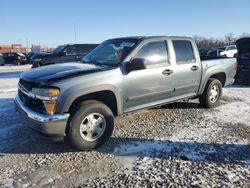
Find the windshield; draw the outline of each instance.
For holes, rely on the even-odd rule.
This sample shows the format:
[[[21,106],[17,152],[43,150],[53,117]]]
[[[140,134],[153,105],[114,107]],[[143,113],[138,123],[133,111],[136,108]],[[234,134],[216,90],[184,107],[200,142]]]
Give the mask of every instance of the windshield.
[[[52,51],[53,52],[50,52],[55,54],[60,52],[66,47],[62,45],[63,46],[59,46]]]
[[[82,58],[82,62],[87,63],[94,63],[106,65],[115,66],[119,65],[124,59],[132,50],[136,45],[138,41],[139,40],[133,39],[112,39],[114,40],[109,40],[102,43],[93,50],[87,54],[87,55]]]

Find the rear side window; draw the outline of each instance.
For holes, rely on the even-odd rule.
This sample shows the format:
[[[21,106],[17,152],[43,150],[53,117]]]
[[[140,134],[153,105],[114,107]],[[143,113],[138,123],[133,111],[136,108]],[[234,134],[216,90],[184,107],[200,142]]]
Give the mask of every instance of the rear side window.
[[[145,59],[148,66],[165,63],[167,63],[168,56],[168,52],[167,48],[166,43],[165,41],[159,41],[155,42],[150,42],[146,44],[140,49],[135,57],[136,58],[141,58]]]
[[[196,62],[195,61],[194,53],[192,45],[190,41],[178,40],[173,40],[173,44],[176,56],[176,63],[179,64],[183,64]]]

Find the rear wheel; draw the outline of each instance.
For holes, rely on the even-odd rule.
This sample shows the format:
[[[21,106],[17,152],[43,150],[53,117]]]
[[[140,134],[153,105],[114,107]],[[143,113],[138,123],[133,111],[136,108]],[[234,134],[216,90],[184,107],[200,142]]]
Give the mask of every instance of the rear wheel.
[[[102,145],[107,141],[112,134],[114,126],[114,117],[112,111],[104,104],[100,102],[92,100],[82,102],[76,113],[72,114],[72,118],[69,125],[69,138],[73,146],[81,150],[90,150]]]
[[[221,97],[222,91],[222,85],[220,81],[216,79],[210,78],[212,79],[209,79],[203,93],[199,98],[200,103],[203,107],[210,108],[217,106],[219,101]]]

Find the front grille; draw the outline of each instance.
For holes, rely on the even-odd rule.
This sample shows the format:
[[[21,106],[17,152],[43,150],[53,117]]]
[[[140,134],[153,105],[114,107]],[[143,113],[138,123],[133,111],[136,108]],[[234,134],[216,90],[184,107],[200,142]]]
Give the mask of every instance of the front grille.
[[[21,87],[21,89],[18,89],[18,94],[21,100],[24,104],[26,106],[32,110],[36,112],[46,114],[46,111],[43,103],[44,102],[39,99],[30,98],[27,94],[23,93],[26,92],[28,92],[27,93],[32,90],[32,89],[35,85],[33,83],[25,81],[21,79],[20,79],[19,83],[19,87]],[[23,89],[24,91],[24,92],[22,91]]]
[[[19,89],[18,90],[18,94],[21,100],[24,104],[24,105],[29,106],[30,100],[29,96],[28,96],[25,94]]]
[[[34,87],[34,84],[30,82],[26,81],[22,79],[20,79],[19,84],[21,84],[26,90],[31,91],[32,87]]]

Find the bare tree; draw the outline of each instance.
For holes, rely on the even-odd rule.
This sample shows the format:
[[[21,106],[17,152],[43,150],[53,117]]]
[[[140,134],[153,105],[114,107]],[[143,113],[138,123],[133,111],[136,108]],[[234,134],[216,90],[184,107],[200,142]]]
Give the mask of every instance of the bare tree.
[[[238,37],[241,38],[250,37],[250,34],[246,32],[244,32]]]
[[[225,36],[225,41],[227,45],[231,45],[235,43],[236,39],[235,39],[233,34],[231,33],[227,34]]]
[[[227,34],[222,38],[208,38],[196,35],[193,37],[199,49],[202,48],[216,48],[224,46],[229,45],[235,44],[236,40],[237,40],[244,37],[250,37],[250,34],[245,32],[242,33],[242,34],[237,37],[233,37],[235,36],[231,33]]]

